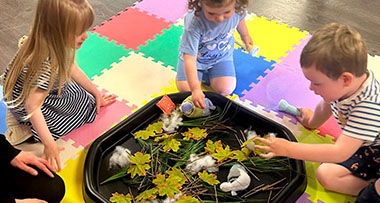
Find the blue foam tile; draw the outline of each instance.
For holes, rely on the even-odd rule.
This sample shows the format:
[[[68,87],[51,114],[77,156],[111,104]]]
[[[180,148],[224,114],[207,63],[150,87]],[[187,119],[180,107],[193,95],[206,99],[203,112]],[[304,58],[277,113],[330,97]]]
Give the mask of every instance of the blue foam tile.
[[[267,62],[263,57],[254,57],[247,53],[243,52],[241,48],[239,48],[234,50],[234,55],[233,55],[236,73],[237,83],[236,88],[233,93],[240,97],[245,96],[241,93],[245,90],[249,91],[251,89],[250,85],[253,83],[257,84],[260,80],[256,79],[260,76],[264,77],[266,75],[265,71],[268,69],[271,70],[275,67],[271,66],[276,62],[274,61]]]

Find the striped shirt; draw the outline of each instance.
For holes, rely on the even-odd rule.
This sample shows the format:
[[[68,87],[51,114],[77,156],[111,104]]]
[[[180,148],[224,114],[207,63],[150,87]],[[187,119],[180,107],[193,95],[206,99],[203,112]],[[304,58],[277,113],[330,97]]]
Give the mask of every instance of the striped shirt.
[[[63,85],[60,97],[58,94],[58,79],[56,79],[54,88],[49,92],[42,105],[41,110],[47,125],[54,139],[58,139],[62,136],[83,125],[94,121],[96,116],[96,103],[94,97],[74,81],[70,82],[65,82]],[[10,108],[10,111],[19,123],[30,126],[34,136],[35,140],[39,141],[39,138],[29,119],[27,120],[23,119],[28,115],[24,104],[22,104],[15,108]],[[48,58],[44,62],[41,67],[44,71],[37,81],[36,85],[37,85],[39,89],[46,90],[48,89],[50,73],[50,62]],[[17,98],[21,93],[25,78],[26,73],[28,66],[26,66],[18,78],[12,93],[13,98]],[[4,82],[12,62],[7,68],[3,76]]]
[[[364,141],[363,146],[376,145],[380,145],[380,86],[379,81],[376,80],[372,71],[370,71],[369,76],[362,86],[355,94],[344,100],[340,101],[334,101],[330,103],[334,116],[343,130],[343,134],[354,138],[359,139]]]

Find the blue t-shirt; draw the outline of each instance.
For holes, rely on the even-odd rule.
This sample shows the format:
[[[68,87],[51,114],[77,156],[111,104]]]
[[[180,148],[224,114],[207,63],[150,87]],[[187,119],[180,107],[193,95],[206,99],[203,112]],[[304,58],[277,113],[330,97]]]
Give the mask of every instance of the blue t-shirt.
[[[232,52],[233,54],[235,40],[233,36],[240,21],[244,19],[245,15],[238,15],[235,11],[232,17],[219,23],[207,20],[202,10],[197,17],[194,15],[194,11],[187,13],[184,19],[184,32],[181,39],[180,49],[180,59],[183,59],[183,53],[185,53],[193,56],[197,56],[197,61],[202,64],[211,64],[219,62],[226,59],[232,59]]]

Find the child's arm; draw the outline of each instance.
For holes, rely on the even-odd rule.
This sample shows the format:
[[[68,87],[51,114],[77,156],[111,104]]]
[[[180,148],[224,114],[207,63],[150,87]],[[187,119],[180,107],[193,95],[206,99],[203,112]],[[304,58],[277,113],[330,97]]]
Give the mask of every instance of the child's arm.
[[[242,19],[239,23],[237,27],[237,30],[240,35],[241,38],[245,45],[247,50],[249,51],[253,46],[253,41],[249,34],[245,19]]]
[[[59,172],[61,170],[61,166],[59,153],[59,149],[50,132],[48,128],[44,117],[40,108],[41,102],[45,100],[47,92],[38,88],[31,92],[26,101],[26,109],[28,114],[32,113],[30,120],[40,139],[44,146],[44,153],[43,158],[47,160],[53,167],[57,167]]]
[[[260,154],[261,157],[266,158],[271,158],[275,156],[283,156],[296,159],[315,162],[336,163],[342,162],[346,160],[354,154],[363,144],[363,140],[356,139],[345,135],[341,134],[335,144],[308,144],[293,142],[280,138],[272,138],[266,139],[258,137],[254,139],[267,145],[264,146],[255,145],[255,148],[269,152],[270,153],[264,154]]]
[[[195,106],[201,108],[205,109],[205,96],[202,90],[201,89],[201,84],[198,78],[197,68],[196,63],[196,56],[189,55],[184,53],[183,57],[184,59],[184,67],[187,80],[190,89],[192,93],[192,99]]]
[[[308,128],[314,129],[320,126],[329,119],[332,114],[332,112],[330,104],[322,100],[316,107],[314,113],[311,109],[305,108],[300,108],[299,110],[301,111],[302,115],[301,117],[297,117],[297,118],[303,126],[304,126]]]
[[[90,80],[84,72],[80,69],[76,63],[74,63],[72,69],[72,77],[74,81],[84,88],[84,89],[95,97],[97,108],[97,113],[99,113],[100,107],[108,105],[114,102],[116,97],[111,95],[108,95],[103,97],[100,92]]]

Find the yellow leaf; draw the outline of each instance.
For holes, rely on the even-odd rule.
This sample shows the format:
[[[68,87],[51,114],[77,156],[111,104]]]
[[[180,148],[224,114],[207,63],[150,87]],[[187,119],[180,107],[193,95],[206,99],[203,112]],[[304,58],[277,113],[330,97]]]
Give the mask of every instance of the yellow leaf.
[[[215,178],[217,178],[215,174],[211,174],[207,173],[207,171],[205,170],[201,173],[202,172],[198,172],[198,175],[200,179],[206,182],[211,185],[215,185],[221,183]]]

